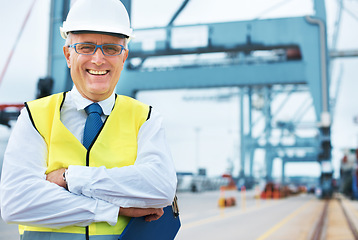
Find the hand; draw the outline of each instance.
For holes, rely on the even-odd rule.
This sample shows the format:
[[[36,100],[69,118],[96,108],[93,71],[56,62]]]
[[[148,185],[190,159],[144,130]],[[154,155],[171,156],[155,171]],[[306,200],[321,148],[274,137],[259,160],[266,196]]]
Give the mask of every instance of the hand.
[[[145,216],[145,221],[149,222],[157,220],[164,214],[163,208],[122,208],[121,206],[119,213],[119,215],[130,217],[141,217]]]
[[[63,187],[63,188],[67,189],[67,184],[64,180],[63,177],[63,173],[64,173],[66,169],[64,168],[62,168],[51,172],[46,176],[46,180],[56,184],[59,186]]]

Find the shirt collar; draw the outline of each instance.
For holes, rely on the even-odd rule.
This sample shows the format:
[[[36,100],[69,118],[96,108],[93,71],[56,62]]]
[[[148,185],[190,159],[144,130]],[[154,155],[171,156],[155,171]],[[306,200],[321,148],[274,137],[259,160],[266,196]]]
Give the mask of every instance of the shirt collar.
[[[77,109],[78,110],[82,110],[89,105],[93,103],[94,102],[90,100],[83,97],[79,92],[75,86],[74,85],[72,89],[69,93]],[[101,106],[101,107],[103,111],[104,115],[110,115],[111,112],[114,106],[115,100],[115,96],[114,91],[111,95],[111,96],[104,100],[97,103]]]

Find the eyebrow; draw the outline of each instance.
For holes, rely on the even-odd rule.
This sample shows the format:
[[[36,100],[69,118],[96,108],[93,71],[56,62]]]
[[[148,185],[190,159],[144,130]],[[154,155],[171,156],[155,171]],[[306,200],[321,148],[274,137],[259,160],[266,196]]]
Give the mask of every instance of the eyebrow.
[[[112,45],[124,45],[124,43],[108,43],[98,44],[94,42],[88,41],[84,41],[82,42],[78,42],[81,43],[89,43],[97,45],[114,44]]]

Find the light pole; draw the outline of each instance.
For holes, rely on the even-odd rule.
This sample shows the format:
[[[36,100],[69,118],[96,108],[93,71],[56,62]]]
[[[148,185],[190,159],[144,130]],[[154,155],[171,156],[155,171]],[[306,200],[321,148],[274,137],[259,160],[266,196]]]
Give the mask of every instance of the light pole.
[[[196,127],[195,129],[196,135],[196,171],[198,175],[199,171],[200,157],[200,148],[199,144],[200,138],[200,133],[201,129],[200,127]]]

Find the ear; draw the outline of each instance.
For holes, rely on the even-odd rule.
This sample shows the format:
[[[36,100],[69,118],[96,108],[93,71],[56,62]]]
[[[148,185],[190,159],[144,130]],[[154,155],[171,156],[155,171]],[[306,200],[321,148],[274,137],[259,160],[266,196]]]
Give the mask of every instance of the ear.
[[[123,65],[128,57],[129,51],[128,49],[127,49],[124,53],[123,60]]]
[[[70,57],[70,52],[68,47],[66,46],[64,46],[63,49],[64,56],[65,56],[68,68],[71,68]]]

